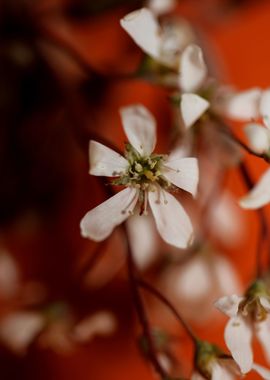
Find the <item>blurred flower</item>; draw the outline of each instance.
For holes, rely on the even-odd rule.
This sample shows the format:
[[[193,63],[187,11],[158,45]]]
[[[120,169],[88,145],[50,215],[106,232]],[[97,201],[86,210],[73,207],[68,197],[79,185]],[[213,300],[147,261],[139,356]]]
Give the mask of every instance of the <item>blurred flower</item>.
[[[241,287],[235,270],[229,261],[224,257],[220,255],[214,254],[206,248],[204,248],[184,263],[180,265],[173,265],[168,267],[161,279],[161,286],[165,292],[175,305],[181,305],[181,311],[185,317],[193,320],[202,324],[205,320],[214,316],[212,305],[216,298],[225,293],[229,294],[233,291],[238,291]]]
[[[101,241],[107,238],[115,227],[123,222],[134,212],[138,203],[140,207],[140,214],[147,214],[147,206],[149,202],[159,233],[165,242],[180,248],[186,248],[192,241],[193,231],[190,219],[178,201],[166,190],[174,189],[178,187],[183,189],[195,196],[198,183],[198,166],[196,158],[172,158],[161,155],[157,155],[152,153],[156,143],[156,126],[154,118],[145,107],[140,105],[123,108],[121,112],[123,127],[130,144],[126,146],[125,158],[112,150],[95,141],[90,141],[90,175],[117,177],[112,184],[125,186],[126,188],[86,214],[81,222],[81,235],[97,241]]]
[[[0,250],[0,298],[8,298],[12,297],[17,293],[19,286],[19,275],[17,265],[15,261],[11,255],[8,252]]]
[[[78,323],[75,327],[73,331],[73,335],[75,340],[79,342],[84,342],[88,341],[92,339],[96,336],[106,336],[111,334],[116,331],[117,326],[117,322],[114,315],[110,312],[106,311],[99,311],[87,317]]]
[[[175,7],[177,3],[177,1],[175,0],[148,0],[146,3],[146,5],[155,15],[159,16],[172,11]]]
[[[233,357],[240,367],[242,372],[245,373],[249,372],[252,367],[253,361],[253,356],[251,344],[253,331],[262,345],[265,355],[270,363],[270,360],[270,302],[270,295],[265,284],[260,280],[256,280],[251,286],[243,297],[233,295],[220,298],[215,304],[217,308],[230,317],[230,319],[226,326],[224,335],[226,343],[231,352]]]
[[[8,314],[0,319],[0,340],[9,348],[13,351],[19,354],[23,354],[36,337],[41,331],[44,327],[46,322],[44,317],[40,313],[31,311],[15,311],[9,314]]]

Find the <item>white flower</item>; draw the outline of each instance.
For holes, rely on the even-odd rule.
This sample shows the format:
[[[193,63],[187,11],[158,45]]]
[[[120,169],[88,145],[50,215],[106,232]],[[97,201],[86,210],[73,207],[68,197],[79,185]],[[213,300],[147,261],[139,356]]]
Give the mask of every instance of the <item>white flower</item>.
[[[171,68],[178,70],[179,66],[179,58],[181,53],[187,45],[194,41],[194,35],[189,24],[182,19],[178,19],[177,22],[166,23],[161,26],[158,21],[154,13],[150,9],[142,8],[128,14],[120,20],[120,23],[123,28],[143,51],[153,59],[162,64]]]
[[[90,141],[90,174],[101,176],[118,177],[113,183],[127,187],[86,214],[81,222],[81,235],[96,241],[102,241],[110,235],[114,228],[123,222],[136,211],[136,206],[140,205],[140,214],[146,214],[149,203],[156,225],[157,229],[164,241],[179,248],[185,248],[192,242],[193,231],[190,219],[178,201],[166,189],[178,187],[190,193],[195,196],[198,183],[198,164],[196,158],[179,158],[154,154],[152,153],[156,143],[156,126],[154,118],[145,107],[139,105],[121,108],[121,117],[125,133],[129,141],[126,151],[126,158],[101,144],[95,141]]]
[[[215,304],[215,306],[230,318],[226,326],[224,335],[226,343],[234,359],[241,369],[242,373],[246,373],[250,371],[253,365],[252,338],[254,332],[262,346],[266,357],[270,363],[270,297],[264,285],[261,281],[257,281],[247,290],[245,297],[241,297],[236,295],[226,296],[219,299]],[[269,375],[265,378],[270,378],[270,373]]]
[[[196,346],[195,359],[195,365],[196,371],[192,375],[191,380],[232,380],[237,379],[244,374],[239,367],[237,361],[232,358],[228,355],[223,352],[220,348],[210,343],[203,341],[198,341]],[[268,380],[270,379],[270,371],[260,365],[253,363],[250,368],[249,371],[253,370],[259,374],[263,379]]]

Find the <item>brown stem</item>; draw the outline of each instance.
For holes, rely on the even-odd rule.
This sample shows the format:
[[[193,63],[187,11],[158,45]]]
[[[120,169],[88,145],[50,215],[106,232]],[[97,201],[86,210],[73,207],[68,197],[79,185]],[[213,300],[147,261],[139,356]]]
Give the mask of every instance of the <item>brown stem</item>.
[[[164,295],[151,285],[143,280],[139,279],[137,279],[137,284],[144,289],[150,293],[155,297],[161,302],[168,307],[168,308],[180,323],[195,344],[199,341],[196,336],[190,327],[185,321],[176,309]]]
[[[128,276],[132,295],[134,304],[138,317],[140,323],[143,331],[143,334],[147,340],[148,346],[148,355],[151,362],[155,370],[162,380],[171,379],[171,378],[161,366],[157,358],[157,354],[154,346],[149,323],[144,307],[142,299],[139,291],[138,286],[136,279],[136,269],[127,233],[126,227],[124,224],[124,232],[126,237],[127,249],[127,258]]]

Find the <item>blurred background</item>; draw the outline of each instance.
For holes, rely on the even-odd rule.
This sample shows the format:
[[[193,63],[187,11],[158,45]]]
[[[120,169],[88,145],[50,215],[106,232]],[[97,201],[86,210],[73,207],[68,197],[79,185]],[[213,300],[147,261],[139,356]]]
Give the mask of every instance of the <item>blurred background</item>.
[[[121,28],[119,21],[125,14],[144,5],[142,1],[132,0],[1,0],[0,5],[0,288],[0,372],[3,379],[76,380],[150,380],[155,378],[138,347],[138,328],[127,284],[124,253],[119,233],[112,234],[112,243],[96,244],[80,237],[79,222],[85,213],[104,199],[105,194],[98,181],[88,175],[88,144],[90,138],[105,139],[122,150],[124,140],[118,110],[122,106],[140,102],[148,107],[158,120],[159,150],[169,145],[167,129],[171,116],[166,90],[130,76],[136,71],[142,58],[142,52]],[[185,18],[191,23],[199,37],[212,73],[225,83],[244,89],[255,86],[266,88],[270,83],[270,3],[266,0],[179,0],[174,14]],[[225,248],[220,244],[224,258],[230,260],[231,267],[227,268],[230,278],[236,271],[238,284],[247,284],[253,273],[257,226],[256,214],[240,211],[246,233],[235,246]],[[151,314],[153,325],[162,325],[177,337],[174,346],[183,370],[190,370],[192,349],[188,337],[170,316],[150,300],[146,300]],[[199,320],[209,306],[209,300],[198,305],[189,304],[186,314],[195,331],[224,347],[223,328],[226,319],[217,313]],[[233,169],[228,181],[228,187],[238,196],[246,191]],[[247,159],[254,178],[258,178],[265,168],[264,162]],[[258,347],[256,356],[261,360],[261,353]]]

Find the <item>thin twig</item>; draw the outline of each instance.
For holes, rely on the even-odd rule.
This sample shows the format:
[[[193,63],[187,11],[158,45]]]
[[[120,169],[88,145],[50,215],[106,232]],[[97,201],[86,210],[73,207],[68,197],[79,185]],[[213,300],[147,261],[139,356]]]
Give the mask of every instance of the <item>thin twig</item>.
[[[159,291],[151,285],[143,280],[139,279],[137,279],[137,284],[157,298],[161,302],[168,307],[168,308],[180,323],[194,343],[196,344],[198,341],[198,339],[190,327],[185,321],[176,309],[164,295]]]

